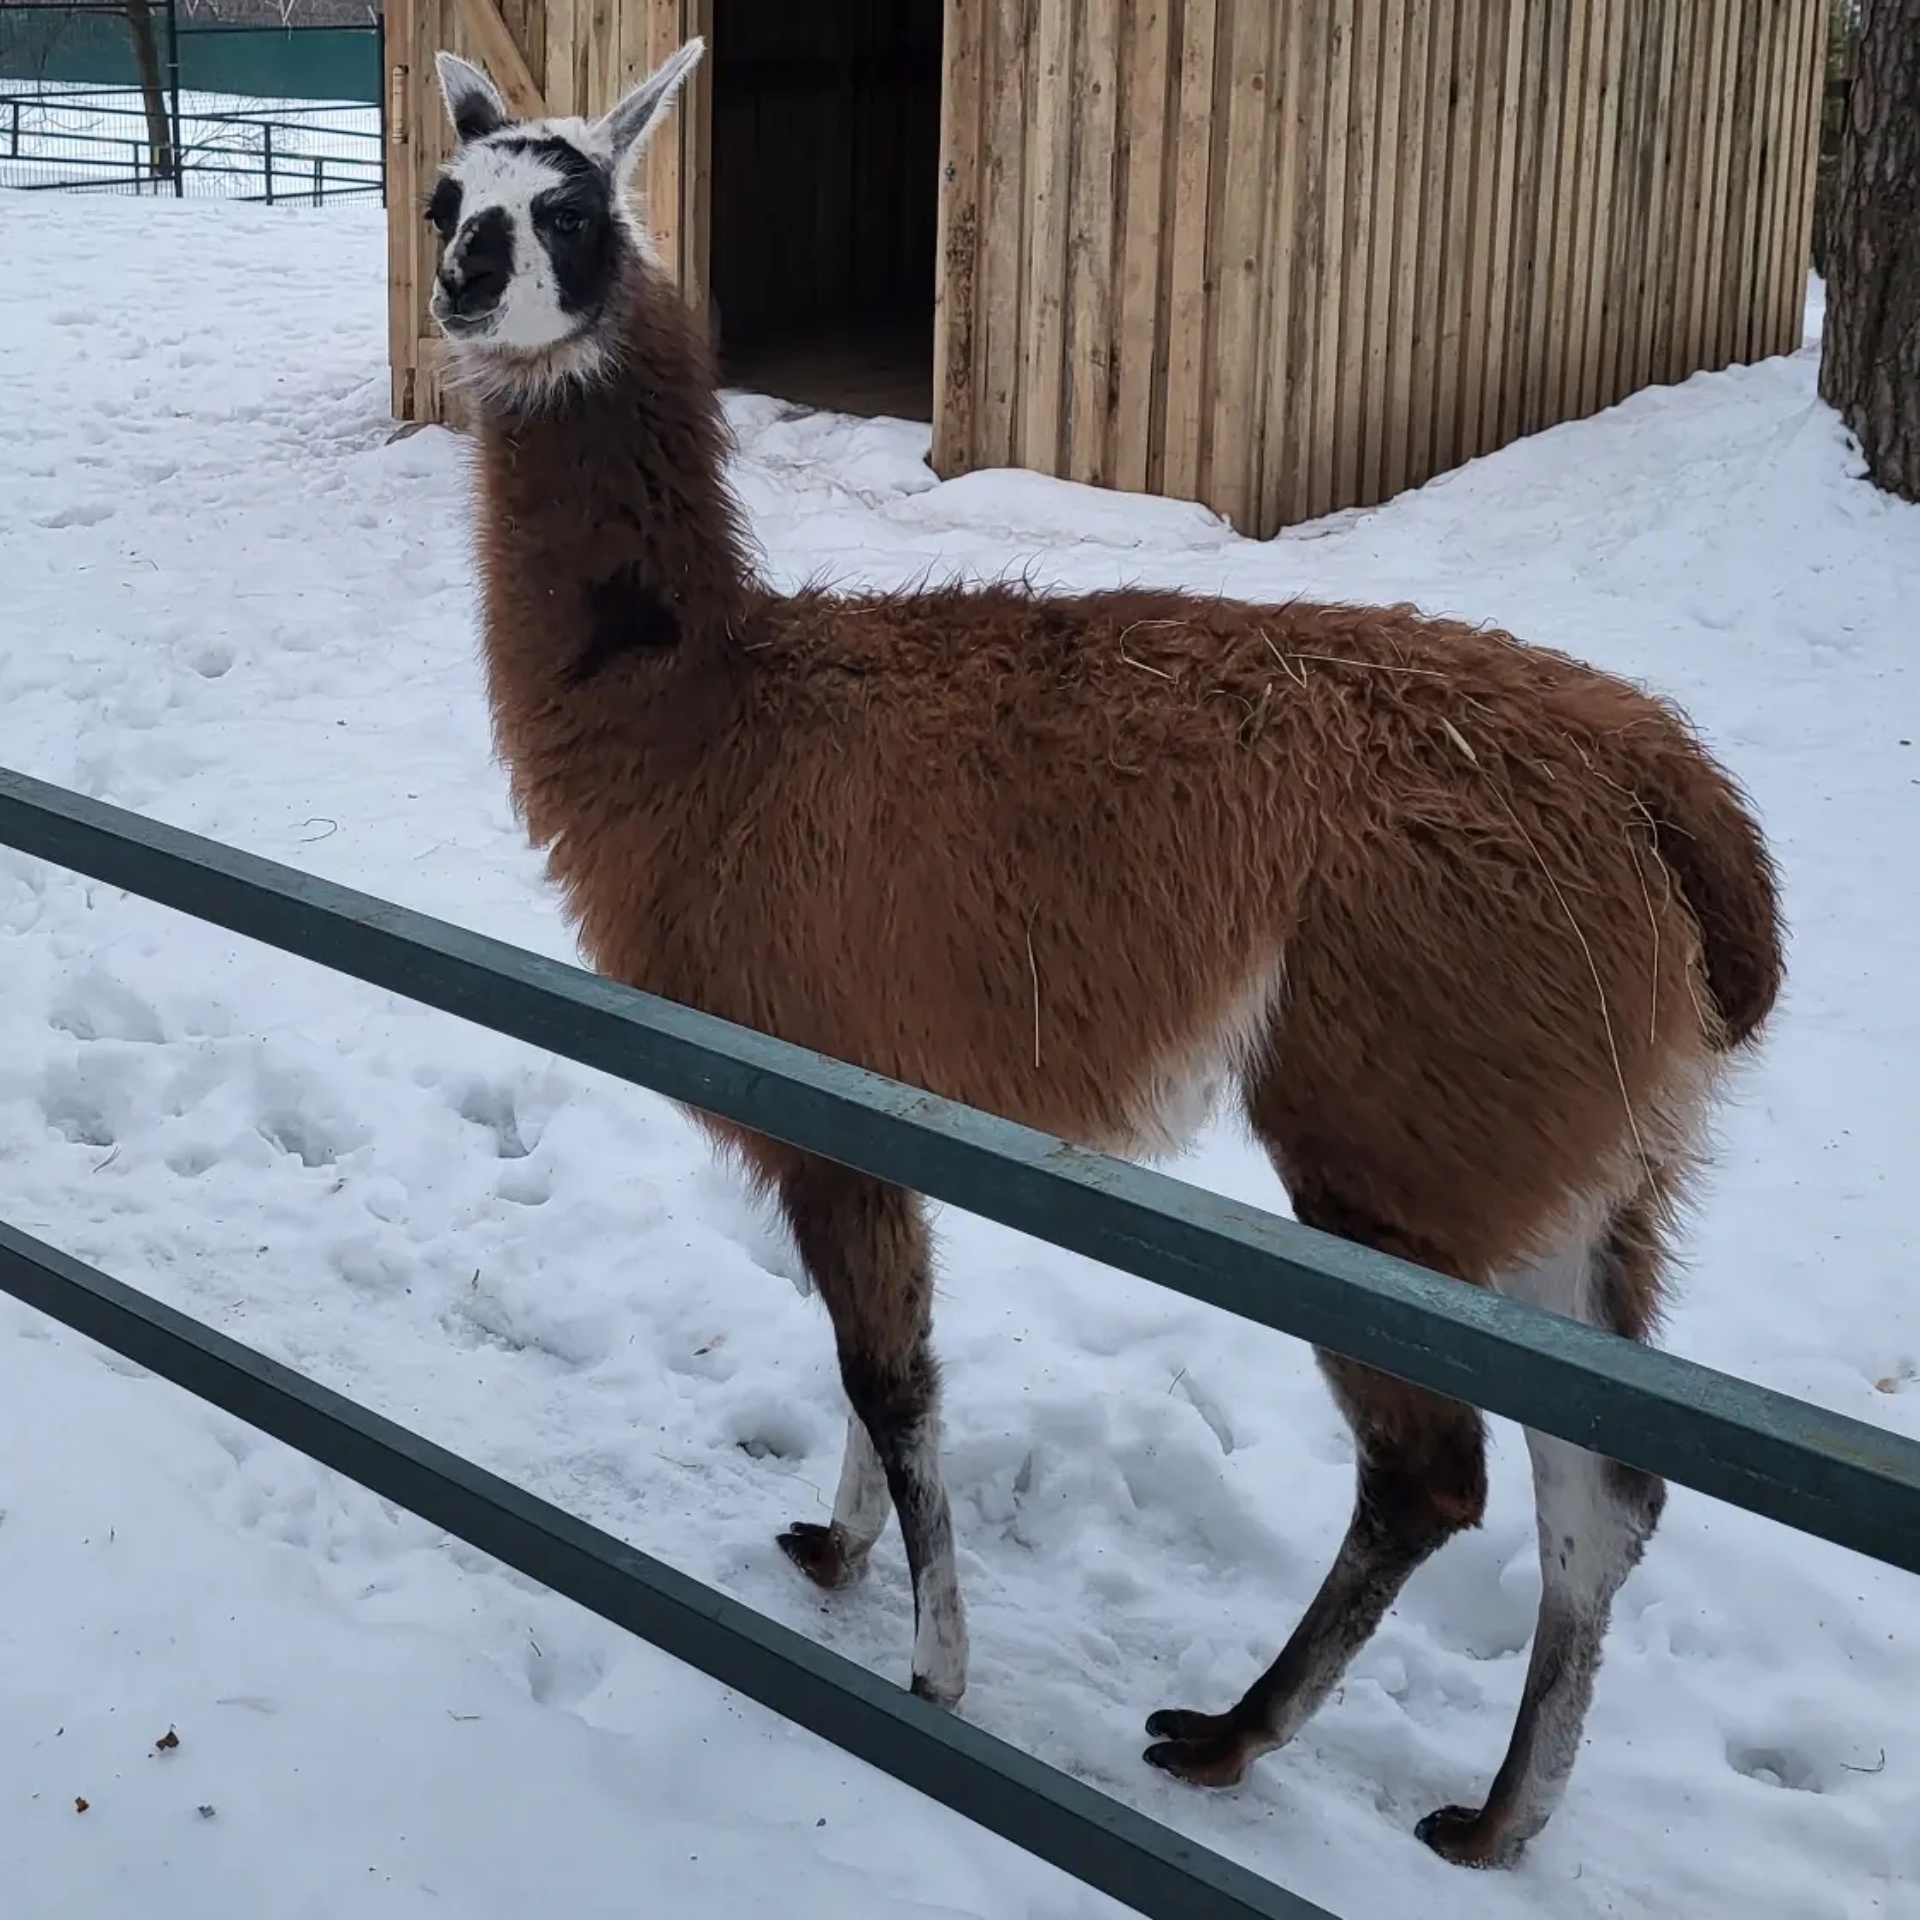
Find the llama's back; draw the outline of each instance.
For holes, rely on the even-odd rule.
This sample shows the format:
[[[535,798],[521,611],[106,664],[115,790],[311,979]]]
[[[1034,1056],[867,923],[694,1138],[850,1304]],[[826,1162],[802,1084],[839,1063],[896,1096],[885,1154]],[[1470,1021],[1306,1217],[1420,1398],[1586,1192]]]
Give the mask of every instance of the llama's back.
[[[1005,591],[844,600],[808,595],[764,607],[746,658],[761,766],[741,842],[752,871],[703,915],[738,919],[743,951],[772,938],[791,958],[774,968],[693,966],[658,990],[1076,1139],[1129,1148],[1170,1145],[1220,1075],[1275,1059],[1302,1106],[1328,1118],[1356,1098],[1397,1117],[1367,1152],[1406,1165],[1409,1128],[1438,1179],[1463,1152],[1555,1153],[1589,1164],[1672,1098],[1677,1065],[1708,1045],[1697,998],[1700,939],[1684,875],[1662,844],[1676,768],[1697,777],[1688,804],[1725,786],[1662,706],[1565,658],[1402,610],[1249,606],[1132,592],[1054,601]],[[1653,797],[1636,789],[1636,755],[1662,774]],[[1750,935],[1745,966],[1757,980],[1766,939]]]

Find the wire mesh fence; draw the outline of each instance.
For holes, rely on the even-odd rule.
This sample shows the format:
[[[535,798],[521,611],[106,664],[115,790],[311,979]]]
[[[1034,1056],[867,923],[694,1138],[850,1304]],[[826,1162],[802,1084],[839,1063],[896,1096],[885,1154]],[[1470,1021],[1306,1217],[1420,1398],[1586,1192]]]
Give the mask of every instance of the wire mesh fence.
[[[183,18],[175,0],[113,0],[113,4],[0,4],[0,187],[227,198],[277,204],[385,198],[385,154],[381,108],[381,27],[248,27]]]

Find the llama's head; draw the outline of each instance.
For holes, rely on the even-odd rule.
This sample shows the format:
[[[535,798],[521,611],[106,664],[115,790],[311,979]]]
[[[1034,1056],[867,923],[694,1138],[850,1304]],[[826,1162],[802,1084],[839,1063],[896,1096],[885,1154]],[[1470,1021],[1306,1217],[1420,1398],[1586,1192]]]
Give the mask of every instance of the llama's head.
[[[459,146],[438,179],[425,213],[443,243],[430,310],[453,350],[454,372],[480,388],[525,399],[592,377],[606,354],[600,330],[610,296],[636,258],[652,258],[651,238],[628,204],[632,172],[651,134],[705,48],[694,37],[599,119],[516,120],[498,89],[478,66],[444,51],[436,56],[440,86]]]

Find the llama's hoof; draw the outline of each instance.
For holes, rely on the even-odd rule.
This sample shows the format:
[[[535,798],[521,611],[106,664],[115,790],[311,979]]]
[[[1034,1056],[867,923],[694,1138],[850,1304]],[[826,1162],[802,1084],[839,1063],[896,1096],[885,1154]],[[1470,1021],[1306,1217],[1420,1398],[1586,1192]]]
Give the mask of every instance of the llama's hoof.
[[[1167,1710],[1152,1715],[1145,1729],[1156,1741],[1142,1756],[1149,1765],[1198,1787],[1223,1788],[1237,1785],[1259,1749],[1227,1715],[1213,1715],[1183,1710]]]
[[[792,1562],[814,1583],[825,1590],[836,1591],[852,1586],[865,1568],[865,1557],[853,1558],[846,1551],[844,1536],[833,1526],[797,1521],[778,1537],[778,1544]]]
[[[910,1690],[914,1696],[942,1709],[950,1710],[957,1705],[964,1692],[965,1682],[963,1677],[958,1683],[938,1682],[930,1676],[915,1673],[910,1680]]]
[[[1416,1837],[1438,1855],[1452,1864],[1482,1869],[1507,1868],[1516,1863],[1525,1843],[1503,1834],[1487,1820],[1483,1811],[1451,1805],[1426,1816],[1415,1828]]]

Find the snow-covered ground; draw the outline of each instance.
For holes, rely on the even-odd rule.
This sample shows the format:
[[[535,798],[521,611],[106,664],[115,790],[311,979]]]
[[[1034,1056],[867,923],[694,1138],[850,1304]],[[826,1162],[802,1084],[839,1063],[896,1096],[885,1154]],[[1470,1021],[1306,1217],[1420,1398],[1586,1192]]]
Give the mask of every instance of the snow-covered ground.
[[[1501,1432],[1490,1524],[1422,1572],[1329,1711],[1231,1796],[1202,1798],[1141,1766],[1141,1722],[1164,1703],[1226,1703],[1276,1647],[1326,1566],[1350,1501],[1348,1443],[1302,1349],[1124,1277],[948,1212],[940,1337],[950,1376],[950,1469],[976,1645],[970,1717],[1348,1916],[1460,1920],[1920,1917],[1920,1583],[1684,1493],[1620,1606],[1588,1746],[1561,1817],[1512,1876],[1461,1875],[1411,1839],[1416,1816],[1483,1786],[1505,1745],[1537,1589],[1523,1448]],[[696,1916],[1090,1916],[1115,1910],[1050,1871],[197,1403],[0,1300],[0,1902],[9,1920]],[[0,1214],[389,1413],[884,1673],[905,1676],[909,1599],[893,1539],[864,1590],[823,1605],[775,1551],[776,1528],[829,1505],[842,1421],[825,1326],[778,1237],[660,1101],[12,855],[0,855]],[[1412,600],[1559,644],[1679,694],[1753,788],[1787,870],[1793,979],[1770,1055],[1730,1119],[1671,1344],[1718,1366],[1920,1435],[1920,1291],[1910,1210],[1920,1155],[1920,515],[1865,486],[1802,355],[1666,389],[1491,457],[1392,505],[1250,544],[1195,509],[1001,474],[936,485],[919,430],[737,403],[740,484],[773,576],[886,580],[1029,564],[1043,580]],[[477,676],[463,446],[437,430],[388,444],[379,215],[0,197],[0,761],[551,953],[571,950],[492,767]],[[1277,1203],[1257,1153],[1221,1129],[1183,1170],[1228,1194]]]

